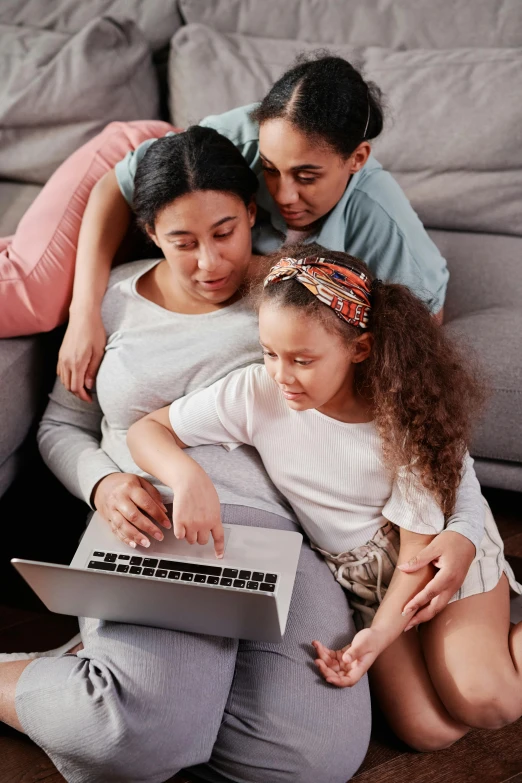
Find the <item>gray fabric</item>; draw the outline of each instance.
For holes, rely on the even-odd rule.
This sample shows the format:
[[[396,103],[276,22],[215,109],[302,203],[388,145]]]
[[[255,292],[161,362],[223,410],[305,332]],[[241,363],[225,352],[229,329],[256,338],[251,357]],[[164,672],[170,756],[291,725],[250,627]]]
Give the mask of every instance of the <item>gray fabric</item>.
[[[24,184],[15,182],[4,182],[0,181],[0,237],[5,237],[14,234],[19,221],[36,197],[42,188],[37,185]]]
[[[522,492],[522,464],[504,461],[500,461],[478,458],[475,462],[475,469],[480,482],[484,486],[517,492]]]
[[[295,41],[222,34],[202,24],[191,24],[181,28],[172,39],[169,63],[169,81],[171,122],[181,128],[198,122],[208,115],[220,114],[234,108],[261,100],[277,78],[291,65],[299,52],[314,51],[318,45]],[[344,56],[354,58],[354,47],[342,46],[335,49]],[[356,52],[355,60],[361,58]]]
[[[384,168],[394,174],[423,222],[433,228],[522,235],[522,105],[505,99],[506,94],[518,94],[522,89],[522,49],[475,49],[395,51],[374,47],[356,49],[346,45],[334,47],[337,53],[363,68],[364,74],[383,90],[389,110],[384,132],[374,143],[375,154]],[[184,128],[210,114],[219,114],[237,106],[260,100],[299,52],[313,50],[317,45],[298,41],[267,39],[233,34],[224,35],[201,24],[194,24],[180,29],[172,40],[169,70],[170,103],[173,123]]]
[[[456,232],[429,230],[429,234],[447,261],[450,275],[445,304],[445,321],[449,322],[463,315],[471,315],[477,311],[504,307],[522,310],[522,238],[516,237],[478,233]]]
[[[522,239],[518,237],[436,231],[430,231],[430,236],[447,259],[450,275],[445,311],[446,328],[465,345],[485,369],[487,382],[492,392],[483,417],[476,429],[470,450],[477,459],[475,466],[479,480],[485,485],[516,489],[520,486],[522,471],[520,465],[509,466],[509,461],[522,462],[522,351],[519,336],[522,331],[522,278],[520,262],[522,251]]]
[[[522,332],[522,311],[499,307],[476,312],[452,321],[446,328],[465,348],[467,353],[475,354],[485,372],[486,380],[492,393],[487,405],[485,417],[478,425],[469,451],[476,457],[485,457],[489,459],[522,462],[522,350],[520,340]]]
[[[345,783],[356,771],[367,751],[370,729],[370,704],[366,677],[353,688],[337,689],[324,683],[313,664],[313,638],[337,648],[349,642],[355,631],[346,596],[333,579],[326,564],[305,542],[302,548],[285,636],[281,644],[248,642],[85,619],[80,623],[85,647],[77,656],[35,660],[24,671],[17,686],[16,709],[25,732],[47,752],[68,783],[162,783],[181,768],[204,763],[196,772],[206,780],[246,783]],[[223,522],[283,529],[296,529],[289,520],[247,508],[222,507]]]
[[[119,24],[108,18],[94,19],[75,35],[32,28],[0,25],[1,46],[0,53],[0,177],[43,184],[53,172],[72,152],[99,132],[112,120],[152,119],[158,117],[158,87],[149,47],[141,32],[130,20]]]
[[[34,419],[41,400],[41,374],[40,337],[22,337],[24,338],[0,339],[0,496],[4,493],[13,479],[20,463],[20,455],[19,448],[23,442]]]
[[[137,278],[158,263],[158,259],[123,265],[113,271],[102,307],[102,315],[108,338],[106,353],[97,377],[97,396],[92,404],[79,400],[57,380],[39,429],[38,442],[44,461],[71,492],[89,503],[93,487],[104,476],[119,471],[140,475],[151,481],[161,492],[164,502],[172,502],[172,490],[139,469],[132,459],[126,443],[126,434],[130,425],[147,413],[165,406],[193,390],[209,385],[232,370],[261,360],[256,315],[243,301],[204,315],[186,315],[170,312],[138,295],[135,288]],[[288,506],[269,479],[255,450],[245,446],[228,452],[222,446],[205,446],[190,450],[190,455],[211,475],[222,503],[246,504],[285,516],[291,516]]]
[[[154,51],[167,44],[170,38],[182,23],[175,0],[90,0],[84,3],[77,0],[55,0],[51,2],[39,0],[2,0],[0,7],[0,24],[6,24],[51,30],[71,34],[77,33],[94,19],[103,16],[108,16],[118,22],[133,20],[143,33]]]
[[[360,46],[380,46],[398,49],[422,47],[429,48],[474,47],[513,47],[522,45],[522,19],[519,0],[440,0],[435,3],[431,0],[330,0],[320,2],[316,0],[219,0],[178,0],[182,15],[187,23],[202,22],[222,32],[235,32],[248,35],[300,40]]]
[[[375,154],[386,169],[391,170],[426,226],[453,230],[478,231],[522,235],[522,104],[505,97],[522,93],[522,49],[461,49],[436,51],[422,50],[399,51],[371,48],[365,50],[365,73],[384,90],[391,116],[383,134],[374,143]]]

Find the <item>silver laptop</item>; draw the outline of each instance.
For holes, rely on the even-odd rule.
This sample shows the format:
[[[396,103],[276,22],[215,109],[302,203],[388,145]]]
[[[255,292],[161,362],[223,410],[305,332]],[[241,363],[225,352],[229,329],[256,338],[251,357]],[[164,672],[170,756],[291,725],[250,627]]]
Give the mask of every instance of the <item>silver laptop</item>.
[[[58,613],[214,635],[262,641],[280,642],[285,630],[302,540],[300,533],[234,525],[225,525],[225,553],[222,560],[215,557],[212,539],[204,546],[176,540],[172,530],[165,531],[163,542],[152,540],[149,548],[133,549],[118,540],[99,514],[95,513],[69,566],[14,559],[10,561],[48,609]]]

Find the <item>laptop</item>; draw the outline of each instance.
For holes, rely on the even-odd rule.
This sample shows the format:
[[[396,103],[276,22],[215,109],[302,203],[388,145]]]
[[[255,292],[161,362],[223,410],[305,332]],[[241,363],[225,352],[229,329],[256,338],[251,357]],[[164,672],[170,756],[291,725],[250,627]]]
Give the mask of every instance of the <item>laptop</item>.
[[[115,537],[99,513],[94,513],[70,565],[60,565],[13,558],[12,564],[48,608],[56,613],[214,635],[260,641],[280,642],[284,634],[303,536],[295,532],[225,524],[225,553],[222,559],[215,558],[212,538],[206,546],[175,539],[172,529],[165,531],[164,541],[151,540],[150,548],[132,549]]]

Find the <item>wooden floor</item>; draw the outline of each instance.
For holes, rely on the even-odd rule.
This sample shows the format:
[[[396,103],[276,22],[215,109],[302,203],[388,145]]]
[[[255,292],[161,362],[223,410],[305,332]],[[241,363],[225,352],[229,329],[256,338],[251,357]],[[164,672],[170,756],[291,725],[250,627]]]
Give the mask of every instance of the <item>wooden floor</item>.
[[[357,783],[490,783],[522,783],[522,719],[507,728],[494,732],[474,731],[446,751],[430,754],[412,753],[397,740],[376,713],[370,748],[364,763],[354,778]],[[20,498],[19,488],[15,486],[0,504],[3,538],[0,560],[0,593],[3,605],[0,609],[0,652],[40,649],[48,649],[61,645],[77,632],[77,621],[73,618],[50,615],[13,572],[8,560],[12,555],[68,563],[76,545],[78,527],[61,524],[59,532],[50,520],[39,519],[38,532],[28,537],[16,521],[26,517],[28,503],[37,503],[38,498]],[[64,779],[57,771],[44,752],[24,736],[0,724],[0,783],[63,783]],[[506,551],[520,581],[522,581],[522,496],[509,492],[485,491],[505,542]],[[61,515],[64,520],[76,518],[83,506],[63,495],[60,502]],[[193,779],[180,773],[170,783],[187,783]]]

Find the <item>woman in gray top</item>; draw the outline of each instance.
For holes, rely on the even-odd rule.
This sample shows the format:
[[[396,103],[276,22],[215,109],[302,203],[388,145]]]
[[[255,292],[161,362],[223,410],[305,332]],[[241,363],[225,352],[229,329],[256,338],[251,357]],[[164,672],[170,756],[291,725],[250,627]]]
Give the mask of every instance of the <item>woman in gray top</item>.
[[[350,641],[355,631],[346,597],[323,561],[303,543],[285,638],[279,646],[86,619],[81,620],[83,649],[75,655],[0,664],[0,718],[26,733],[46,751],[67,781],[74,783],[161,783],[183,768],[194,767],[202,780],[250,783],[344,783],[357,769],[365,755],[370,733],[370,707],[367,680],[342,693],[324,684],[314,669],[312,639],[321,638],[334,648]],[[165,260],[141,261],[115,269],[102,308],[108,343],[92,405],[79,400],[57,381],[40,428],[39,443],[45,461],[69,489],[97,509],[120,537],[141,547],[150,535],[172,535],[166,507],[172,500],[170,491],[136,468],[124,442],[128,427],[141,416],[194,389],[208,385],[231,370],[261,359],[255,317],[241,299],[240,288],[251,264],[251,229],[255,216],[256,178],[232,142],[211,129],[195,127],[183,134],[163,139],[143,159],[137,178],[135,208],[139,219],[165,254]],[[254,449],[210,447],[192,449],[192,455],[212,477],[218,489],[225,523],[296,530],[293,514],[268,479]]]

